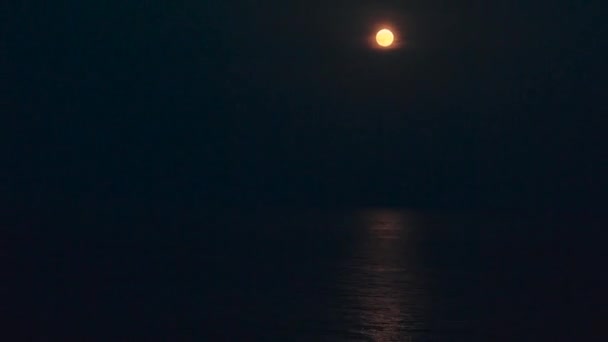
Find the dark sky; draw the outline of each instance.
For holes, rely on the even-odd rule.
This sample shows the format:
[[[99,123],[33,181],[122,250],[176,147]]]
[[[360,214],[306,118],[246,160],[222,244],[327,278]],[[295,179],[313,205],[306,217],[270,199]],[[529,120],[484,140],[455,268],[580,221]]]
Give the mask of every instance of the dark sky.
[[[292,204],[395,204],[412,206],[497,207],[598,207],[607,194],[606,89],[606,5],[601,1],[341,1],[188,1],[41,2],[19,1],[2,5],[0,60],[2,83],[3,161],[1,185],[4,208],[19,210],[65,206],[145,208],[195,208],[209,205]],[[404,39],[400,48],[387,51],[372,50],[367,39],[382,22],[392,25]]]

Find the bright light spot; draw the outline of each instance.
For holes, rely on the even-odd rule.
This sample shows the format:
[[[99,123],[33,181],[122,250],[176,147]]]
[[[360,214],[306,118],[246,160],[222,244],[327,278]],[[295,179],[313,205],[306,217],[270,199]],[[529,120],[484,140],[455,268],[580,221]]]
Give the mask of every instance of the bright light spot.
[[[376,35],[376,40],[378,44],[379,45],[383,47],[388,47],[392,45],[394,41],[394,35],[390,30],[386,29],[381,29]]]

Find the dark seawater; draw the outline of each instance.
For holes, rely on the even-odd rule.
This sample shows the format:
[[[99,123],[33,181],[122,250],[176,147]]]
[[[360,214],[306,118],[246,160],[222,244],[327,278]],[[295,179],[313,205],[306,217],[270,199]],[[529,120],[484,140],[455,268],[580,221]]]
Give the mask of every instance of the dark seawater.
[[[14,269],[28,295],[19,299],[15,311],[15,325],[25,337],[59,336],[79,340],[262,341],[570,341],[607,340],[607,312],[605,216],[456,212],[422,212],[394,209],[331,210],[282,210],[228,211],[167,219],[139,218],[124,219],[114,215],[83,219],[60,234],[42,230],[20,235],[29,248]]]

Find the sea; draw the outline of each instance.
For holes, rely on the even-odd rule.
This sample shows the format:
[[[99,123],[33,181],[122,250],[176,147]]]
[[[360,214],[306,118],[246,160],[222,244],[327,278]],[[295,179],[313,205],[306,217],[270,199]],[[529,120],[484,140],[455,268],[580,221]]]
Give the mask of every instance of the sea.
[[[66,228],[34,220],[4,245],[10,250],[6,278],[9,285],[9,324],[24,340],[121,341],[379,341],[607,341],[608,334],[606,216],[595,213],[480,211],[426,211],[391,208],[294,209],[277,208],[212,210],[168,216],[158,212],[142,213],[135,217],[119,213],[73,216]]]

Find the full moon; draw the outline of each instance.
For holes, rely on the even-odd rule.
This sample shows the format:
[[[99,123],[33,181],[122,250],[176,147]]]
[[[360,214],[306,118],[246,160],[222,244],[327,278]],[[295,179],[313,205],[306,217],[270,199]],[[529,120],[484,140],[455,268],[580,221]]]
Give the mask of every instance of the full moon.
[[[383,30],[378,31],[376,35],[376,40],[378,44],[379,45],[383,47],[388,47],[392,45],[394,40],[394,35],[390,30],[386,29],[381,29]]]

